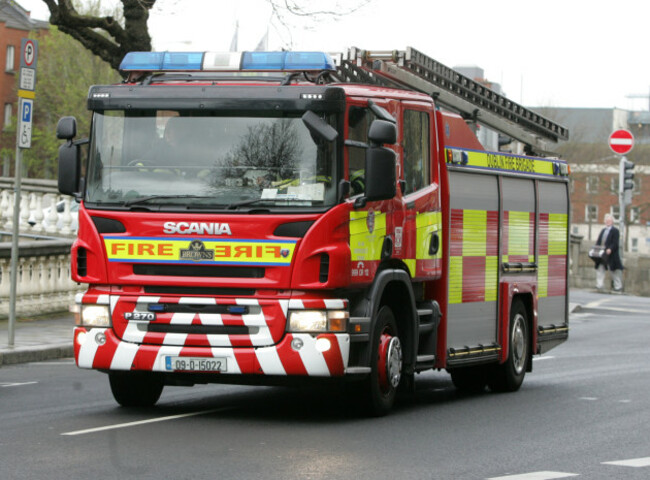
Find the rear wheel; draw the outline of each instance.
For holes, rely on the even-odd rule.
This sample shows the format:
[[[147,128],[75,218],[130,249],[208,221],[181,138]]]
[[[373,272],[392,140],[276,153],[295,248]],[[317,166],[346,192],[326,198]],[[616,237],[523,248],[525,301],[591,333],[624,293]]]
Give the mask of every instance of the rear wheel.
[[[488,376],[488,384],[491,390],[498,392],[510,392],[517,391],[523,382],[530,358],[529,351],[529,340],[530,334],[527,319],[527,313],[524,304],[519,300],[514,300],[511,307],[509,334],[508,356],[505,363],[493,367]]]
[[[377,320],[375,324],[371,354],[371,372],[365,386],[368,410],[372,415],[379,416],[386,415],[391,409],[394,404],[397,390],[402,376],[402,346],[392,310],[387,306],[382,306],[377,315]]]
[[[149,407],[154,405],[158,400],[162,392],[164,385],[162,376],[146,372],[109,372],[109,380],[112,393],[116,401],[123,407]]]

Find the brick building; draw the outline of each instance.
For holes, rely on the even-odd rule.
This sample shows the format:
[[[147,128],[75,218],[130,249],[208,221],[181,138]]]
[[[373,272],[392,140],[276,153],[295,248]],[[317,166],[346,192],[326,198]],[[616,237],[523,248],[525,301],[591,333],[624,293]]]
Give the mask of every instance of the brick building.
[[[30,17],[30,12],[21,7],[18,3],[12,0],[0,0],[0,113],[0,133],[5,131],[15,119],[17,107],[16,84],[19,78],[21,40],[25,38],[33,38],[33,32],[49,29],[49,24],[44,21],[35,20]],[[0,135],[0,149],[15,146],[15,139],[11,140],[7,134]],[[8,165],[7,159],[3,159],[3,165]]]
[[[609,212],[614,216],[617,227],[620,216],[619,195],[619,166],[620,156],[615,154],[609,149],[608,140],[611,133],[618,129],[629,129],[635,136],[635,145],[633,151],[625,157],[634,164],[634,186],[631,204],[625,209],[626,239],[626,251],[650,253],[650,181],[647,176],[650,172],[650,112],[629,111],[620,109],[550,108],[538,108],[541,114],[569,128],[570,138],[568,142],[562,142],[559,147],[560,155],[571,164],[572,232],[594,241],[602,228],[604,215]]]

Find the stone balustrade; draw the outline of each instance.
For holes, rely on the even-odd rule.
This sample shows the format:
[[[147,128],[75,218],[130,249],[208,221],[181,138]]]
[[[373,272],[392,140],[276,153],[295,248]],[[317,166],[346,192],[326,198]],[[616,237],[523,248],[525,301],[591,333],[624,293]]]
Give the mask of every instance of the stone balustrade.
[[[84,290],[86,286],[75,283],[70,277],[70,249],[73,241],[68,239],[20,241],[16,291],[16,315],[21,316],[39,315],[69,310],[70,306],[74,305],[74,298],[76,293]],[[9,311],[11,242],[1,242],[0,247],[0,318],[7,318]]]
[[[59,195],[55,180],[21,179],[21,200],[19,222],[19,230],[21,234],[30,234],[57,237],[72,238],[76,235],[77,223],[76,216],[77,206],[73,198],[66,195]],[[0,230],[11,233],[13,229],[14,201],[14,178],[0,177]],[[56,205],[59,208],[51,208]]]
[[[85,289],[85,285],[80,285],[70,280],[70,249],[76,233],[77,221],[72,211],[76,211],[76,205],[71,197],[59,195],[55,180],[21,179],[21,200],[19,220],[19,254],[16,291],[16,312],[18,316],[30,316],[65,311],[74,303],[75,294]],[[14,200],[14,178],[0,177],[0,318],[8,318],[9,308],[11,265],[11,238],[13,230]]]

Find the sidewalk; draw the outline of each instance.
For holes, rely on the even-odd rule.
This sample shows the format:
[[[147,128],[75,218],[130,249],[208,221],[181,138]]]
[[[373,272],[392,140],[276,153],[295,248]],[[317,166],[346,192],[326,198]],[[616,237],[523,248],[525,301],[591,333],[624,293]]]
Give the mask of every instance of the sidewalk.
[[[0,320],[0,368],[4,365],[41,361],[59,358],[73,357],[73,337],[74,317],[72,313],[64,312],[46,316],[27,318],[23,317],[16,322],[14,333],[14,347],[8,347],[8,320]]]

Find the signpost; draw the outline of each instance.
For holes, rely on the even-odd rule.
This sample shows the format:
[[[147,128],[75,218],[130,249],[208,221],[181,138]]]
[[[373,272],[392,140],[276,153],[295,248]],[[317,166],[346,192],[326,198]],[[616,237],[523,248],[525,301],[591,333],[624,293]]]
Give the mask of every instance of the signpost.
[[[613,152],[620,155],[625,155],[631,151],[634,145],[634,138],[631,132],[623,129],[620,129],[615,131],[610,135],[609,140],[609,145]]]
[[[624,248],[623,250],[622,246],[626,241],[625,228],[625,217],[626,205],[631,204],[631,194],[634,187],[633,179],[634,175],[631,171],[634,167],[633,162],[628,162],[625,156],[633,149],[634,143],[634,139],[633,134],[629,131],[624,129],[620,129],[613,132],[609,138],[608,143],[612,151],[620,156],[619,167],[619,230],[620,234],[619,253],[622,261]]]
[[[12,242],[10,272],[10,290],[8,336],[8,346],[13,348],[15,336],[16,308],[16,293],[18,262],[18,246],[21,196],[22,149],[31,148],[32,126],[35,93],[36,75],[36,68],[38,53],[38,41],[30,39],[23,39],[21,43],[21,53],[20,74],[18,95],[19,99],[18,112],[18,123],[16,137],[14,196],[14,203],[12,233]]]

